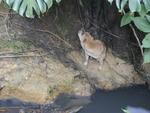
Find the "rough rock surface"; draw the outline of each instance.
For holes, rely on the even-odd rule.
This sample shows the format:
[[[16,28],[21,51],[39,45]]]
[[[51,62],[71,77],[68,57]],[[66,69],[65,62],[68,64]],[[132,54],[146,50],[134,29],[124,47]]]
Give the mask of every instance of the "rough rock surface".
[[[86,83],[82,83],[82,81],[75,81],[74,78],[76,75],[74,71],[67,68],[59,61],[58,60],[51,57],[36,57],[34,58],[26,58],[10,59],[6,59],[0,60],[0,87],[1,85],[0,96],[1,98],[8,97],[15,97],[25,101],[43,103],[47,101],[52,100],[58,95],[61,93],[75,94],[78,96],[90,96],[92,92],[89,90],[91,86],[90,85]]]
[[[148,64],[144,64],[143,66],[146,73],[144,74],[146,75],[145,78],[149,86],[149,90],[150,88],[150,63],[146,63]]]
[[[92,84],[99,88],[109,90],[121,87],[124,87],[129,86],[135,84],[140,84],[144,83],[144,82],[140,75],[135,71],[133,66],[130,64],[119,58],[114,56],[111,52],[111,50],[109,50],[103,66],[101,70],[98,69],[99,65],[97,61],[93,59],[90,59],[88,65],[89,66],[84,66],[83,63],[85,59],[84,60],[84,55],[76,51],[74,51],[68,54],[67,56],[72,60],[79,66],[81,70],[85,71],[87,74],[88,79],[90,80]]]

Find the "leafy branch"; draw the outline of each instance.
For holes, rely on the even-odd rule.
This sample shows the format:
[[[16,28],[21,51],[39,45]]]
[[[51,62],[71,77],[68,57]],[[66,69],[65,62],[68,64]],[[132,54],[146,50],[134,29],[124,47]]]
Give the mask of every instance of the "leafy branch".
[[[54,3],[55,2],[59,3],[61,0],[3,0],[6,4],[7,2],[8,6],[9,6],[15,11],[18,13],[20,14],[18,15],[24,16],[30,18],[34,18],[36,16],[40,17],[41,15],[47,11],[48,11],[49,8],[52,7],[52,6]],[[1,0],[0,1],[2,1],[2,0]]]
[[[119,12],[123,14],[123,16],[121,20],[121,27],[127,25],[128,23],[131,28],[137,41],[141,51],[142,57],[143,55],[144,63],[150,63],[150,0],[107,0],[112,4],[113,1],[115,1],[117,7]],[[135,26],[141,31],[145,33],[145,36],[142,42],[142,45],[141,43],[132,24],[133,22]],[[124,12],[126,11],[127,13]],[[143,51],[144,48],[144,53]]]

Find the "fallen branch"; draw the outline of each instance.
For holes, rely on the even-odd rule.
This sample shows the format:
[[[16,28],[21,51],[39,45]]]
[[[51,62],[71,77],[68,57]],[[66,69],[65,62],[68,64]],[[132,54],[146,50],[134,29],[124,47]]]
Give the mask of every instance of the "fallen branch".
[[[144,58],[144,54],[142,46],[136,32],[132,24],[130,23],[129,25],[132,30],[133,33],[137,41],[140,48],[141,53],[142,57],[143,58]],[[123,13],[125,16],[126,13],[123,9]]]
[[[47,56],[49,54],[44,54],[40,55],[10,55],[0,56],[0,59],[5,58],[14,58],[27,57],[36,57]]]
[[[48,33],[54,36],[65,43],[65,44],[71,48],[73,48],[70,44],[61,38],[61,37],[54,33],[50,31],[46,30],[34,29],[37,31]]]
[[[0,15],[2,16],[7,15],[17,15],[17,13],[4,12],[0,11]]]
[[[30,52],[34,52],[39,50],[35,49],[32,49],[34,50],[23,51],[19,52],[15,52],[11,51],[0,52],[0,55],[13,54],[20,54]]]
[[[90,19],[90,23],[95,27],[98,29],[99,29],[109,35],[114,37],[115,38],[122,40],[126,40],[117,35],[105,30],[105,29],[100,26],[97,25],[93,23],[92,22]],[[133,45],[139,47],[138,45],[132,42],[128,41],[126,41]]]
[[[52,35],[63,42],[69,47],[73,49],[72,45],[71,45],[67,42],[64,40],[62,39],[64,38],[62,38],[58,35],[52,32],[47,30],[35,29],[28,27],[27,28],[34,31],[35,31],[47,33]],[[19,26],[23,27],[25,27],[16,23],[13,23]]]
[[[131,25],[133,24],[129,24],[130,28],[131,28],[136,39],[140,48],[142,57],[144,57],[144,53],[139,39],[133,26]]]

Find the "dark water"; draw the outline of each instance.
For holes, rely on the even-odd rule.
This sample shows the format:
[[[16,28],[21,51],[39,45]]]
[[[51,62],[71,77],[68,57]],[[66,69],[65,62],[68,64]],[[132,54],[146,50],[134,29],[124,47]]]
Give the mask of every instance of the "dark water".
[[[75,97],[70,95],[64,94],[62,94],[59,96],[58,97],[53,104],[50,103],[45,105],[41,105],[34,103],[30,103],[19,101],[21,100],[14,99],[0,100],[0,113],[19,113],[20,110],[26,111],[22,113],[63,113],[60,111],[64,111],[67,109],[73,109],[78,106],[87,104],[85,107],[78,112],[76,113],[123,113],[121,109],[127,107],[127,106],[140,107],[150,110],[150,90],[148,90],[147,86],[142,85],[140,86],[136,86],[125,88],[117,89],[119,90],[109,91],[97,90],[95,94],[91,97],[92,102],[89,105],[89,98],[87,97]]]
[[[128,106],[139,107],[145,108],[150,110],[150,90],[148,90],[147,86],[142,85],[140,86],[136,86],[125,88],[120,89],[113,91],[107,91],[97,90],[97,92],[92,97],[92,103],[91,103],[86,106],[81,110],[77,113],[123,113],[121,109],[122,108],[124,108]]]

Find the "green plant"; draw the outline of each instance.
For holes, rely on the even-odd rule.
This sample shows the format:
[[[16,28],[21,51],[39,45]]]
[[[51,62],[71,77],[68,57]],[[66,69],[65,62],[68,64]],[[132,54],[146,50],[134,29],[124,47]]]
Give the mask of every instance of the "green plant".
[[[137,40],[141,50],[142,55],[144,58],[144,63],[150,63],[150,0],[107,0],[111,3],[114,1],[115,1],[117,7],[119,12],[123,14],[123,16],[121,20],[121,27],[126,25],[129,24],[132,29],[135,36]],[[133,22],[136,27],[141,31],[145,33],[145,36],[142,42],[142,45],[138,38],[134,29],[131,23]],[[144,48],[144,52],[143,54],[143,50]]]
[[[3,0],[3,1],[7,3],[11,8],[22,16],[24,16],[30,18],[34,18],[36,14],[39,18],[41,15],[41,14],[45,13],[53,4],[54,1],[56,1],[58,3],[62,0]]]

